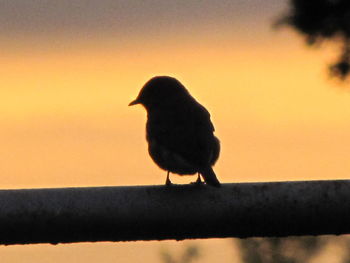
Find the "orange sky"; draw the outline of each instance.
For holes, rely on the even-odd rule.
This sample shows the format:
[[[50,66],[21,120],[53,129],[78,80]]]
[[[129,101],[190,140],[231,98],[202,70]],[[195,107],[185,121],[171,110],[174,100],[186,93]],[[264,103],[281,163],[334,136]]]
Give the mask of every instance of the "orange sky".
[[[2,102],[0,106],[2,128],[0,132],[2,165],[1,170],[1,188],[111,185],[146,184],[163,184],[165,173],[154,165],[148,155],[144,138],[145,112],[142,107],[128,108],[127,104],[136,96],[141,86],[153,75],[168,74],[179,78],[196,98],[210,110],[216,128],[216,132],[222,143],[222,153],[216,169],[223,182],[346,178],[350,165],[346,160],[346,149],[350,147],[349,132],[350,110],[348,106],[349,93],[326,78],[325,64],[331,53],[321,56],[321,52],[307,50],[292,34],[283,32],[270,32],[269,39],[261,39],[256,47],[245,38],[227,37],[213,41],[207,40],[185,41],[179,46],[161,46],[151,41],[142,46],[135,44],[128,47],[104,48],[102,44],[94,48],[77,49],[66,53],[56,52],[8,53],[3,60],[6,66],[1,68]],[[221,41],[221,46],[217,49],[217,41]],[[143,168],[135,171],[135,165]],[[187,178],[178,182],[189,182]],[[283,42],[289,36],[289,42]]]
[[[0,59],[0,126],[0,188],[11,188],[155,184],[164,184],[166,173],[157,168],[148,155],[144,132],[146,115],[142,107],[129,108],[127,104],[134,99],[142,85],[152,76],[163,74],[177,77],[210,112],[222,145],[222,154],[214,170],[222,182],[330,179],[347,178],[350,167],[348,160],[348,150],[350,146],[350,93],[326,77],[326,65],[335,56],[331,47],[322,51],[306,48],[300,38],[288,30],[272,31],[270,25],[272,18],[263,16],[260,22],[238,21],[232,20],[232,24],[212,21],[208,26],[197,26],[181,31],[175,24],[172,32],[156,31],[149,36],[134,34],[121,39],[116,36],[99,36],[86,34],[83,40],[69,35],[55,39],[52,34],[38,36],[34,34],[6,38],[1,44]],[[157,254],[161,246],[183,246],[180,242],[143,242],[123,244],[104,243],[50,246],[46,245],[0,247],[2,257],[8,262],[51,262],[95,262],[94,255],[102,262],[115,262],[116,256],[124,259],[117,262],[139,262],[140,258],[130,258],[130,250],[136,249],[151,262],[158,261]],[[231,244],[226,240],[206,241],[200,243],[210,251],[210,247],[216,248],[209,254],[222,256],[223,260],[232,261]],[[187,183],[194,179],[172,176],[174,182]]]

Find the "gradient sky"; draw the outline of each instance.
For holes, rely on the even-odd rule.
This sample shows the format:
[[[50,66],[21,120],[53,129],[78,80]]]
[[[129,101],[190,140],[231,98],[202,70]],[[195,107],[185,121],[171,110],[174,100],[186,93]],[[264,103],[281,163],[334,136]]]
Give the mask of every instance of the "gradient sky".
[[[41,0],[0,0],[0,22],[2,26],[0,31],[4,37],[12,37],[17,35],[34,36],[41,35],[45,37],[69,34],[80,36],[84,34],[94,36],[109,35],[125,38],[134,35],[145,37],[148,33],[161,34],[168,32],[190,30],[213,26],[218,29],[224,25],[230,26],[240,23],[252,23],[252,20],[258,21],[261,17],[270,15],[281,6],[285,5],[284,1],[268,0],[263,3],[257,0],[221,1],[214,2],[209,0],[191,0],[187,1],[181,0],[168,1],[154,0],[135,1],[111,0],[87,0],[75,1],[63,0],[59,1]]]
[[[98,1],[0,0],[0,126],[0,180],[1,188],[57,187],[81,186],[163,184],[166,173],[158,168],[148,156],[145,138],[145,110],[141,107],[127,107],[144,83],[153,76],[166,74],[176,77],[187,87],[193,96],[209,110],[222,146],[222,154],[214,170],[222,182],[326,179],[349,178],[348,150],[350,146],[350,93],[328,77],[326,66],[336,55],[331,45],[322,50],[306,48],[301,37],[289,30],[272,31],[271,24],[287,7],[285,0],[213,1],[130,1],[102,0]],[[52,262],[95,262],[94,255],[102,262],[114,262],[117,254],[121,262],[139,262],[140,258],[128,256],[131,250],[135,250],[151,263],[156,261],[161,246],[182,247],[182,242],[141,242],[124,244],[105,243],[49,246],[45,245],[0,247],[3,262]],[[231,243],[227,240],[199,241],[210,256],[221,257],[224,263],[232,261]],[[194,179],[173,175],[174,182],[187,183]]]

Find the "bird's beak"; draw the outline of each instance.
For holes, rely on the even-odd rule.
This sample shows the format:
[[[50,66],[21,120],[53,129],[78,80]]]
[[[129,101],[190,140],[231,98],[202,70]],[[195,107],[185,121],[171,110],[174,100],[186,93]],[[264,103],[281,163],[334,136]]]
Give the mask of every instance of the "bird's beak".
[[[137,105],[135,104],[140,104],[140,101],[137,99],[134,100],[128,104],[128,106]]]

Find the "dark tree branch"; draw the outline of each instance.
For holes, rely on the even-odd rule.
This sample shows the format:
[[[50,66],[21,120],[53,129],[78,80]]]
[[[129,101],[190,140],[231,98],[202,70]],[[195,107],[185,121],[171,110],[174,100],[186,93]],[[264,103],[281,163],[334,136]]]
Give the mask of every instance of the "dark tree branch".
[[[344,79],[348,77],[350,73],[350,58],[349,54],[350,46],[350,0],[290,0],[290,6],[289,10],[276,24],[290,26],[305,36],[308,43],[312,45],[313,44],[325,40],[332,40],[341,44],[341,51],[338,59],[334,64],[330,66],[330,73],[335,76],[341,79]]]
[[[106,241],[122,241],[206,238],[270,236],[341,234],[350,233],[350,181],[310,181],[306,182],[245,183],[237,184],[225,184],[220,188],[193,185],[116,187],[14,190],[0,190],[0,244],[58,243]]]

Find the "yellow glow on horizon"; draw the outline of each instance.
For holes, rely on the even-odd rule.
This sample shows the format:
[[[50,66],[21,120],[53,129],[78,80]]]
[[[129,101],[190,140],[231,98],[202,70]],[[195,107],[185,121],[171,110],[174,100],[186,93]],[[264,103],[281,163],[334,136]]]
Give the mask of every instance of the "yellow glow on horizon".
[[[1,69],[0,85],[4,87],[1,92],[3,100],[0,105],[1,119],[22,119],[45,115],[81,116],[113,114],[130,111],[125,106],[129,100],[135,96],[144,82],[154,75],[169,74],[179,78],[195,97],[200,97],[215,107],[215,118],[240,118],[245,119],[254,118],[263,121],[297,122],[301,120],[327,122],[342,121],[350,112],[347,104],[350,94],[330,88],[319,71],[315,73],[315,69],[321,69],[320,60],[304,58],[312,56],[304,50],[297,51],[273,47],[269,50],[257,48],[251,52],[244,46],[230,47],[226,45],[221,49],[205,45],[195,49],[191,46],[180,48],[176,48],[170,53],[167,48],[155,50],[140,49],[136,54],[129,50],[88,50],[74,54],[49,54],[38,56],[9,57],[3,61],[7,66]],[[283,55],[283,60],[277,59]]]
[[[151,48],[147,45],[134,51],[135,45],[127,48],[79,50],[75,53],[54,53],[10,55],[5,58],[6,67],[0,69],[2,77],[0,81],[2,102],[0,106],[2,129],[2,154],[5,163],[2,167],[3,186],[10,187],[29,187],[83,185],[114,185],[163,183],[164,175],[149,158],[144,137],[145,113],[141,107],[127,108],[128,102],[135,97],[144,82],[154,75],[165,74],[173,75],[182,81],[194,97],[210,110],[219,137],[222,143],[222,154],[215,169],[224,182],[247,180],[277,180],[311,178],[327,178],[331,173],[331,169],[339,170],[344,159],[342,144],[335,148],[331,145],[337,143],[332,137],[338,134],[337,129],[349,130],[350,110],[348,103],[350,94],[330,87],[325,80],[322,70],[323,64],[305,49],[294,49],[289,46],[256,47],[224,44],[220,49],[205,42],[197,47],[190,43],[172,49],[165,47]],[[331,153],[333,157],[322,156],[333,160],[330,166],[319,165],[320,156],[312,151],[323,152],[323,148]],[[176,180],[185,183],[192,179],[175,176]],[[346,177],[346,170],[338,171],[337,176]],[[309,164],[308,175],[301,167]],[[134,175],[127,177],[122,175],[131,171]],[[347,138],[344,134],[343,139],[348,146]],[[299,161],[301,170],[295,167]],[[317,138],[324,140],[317,144]]]

